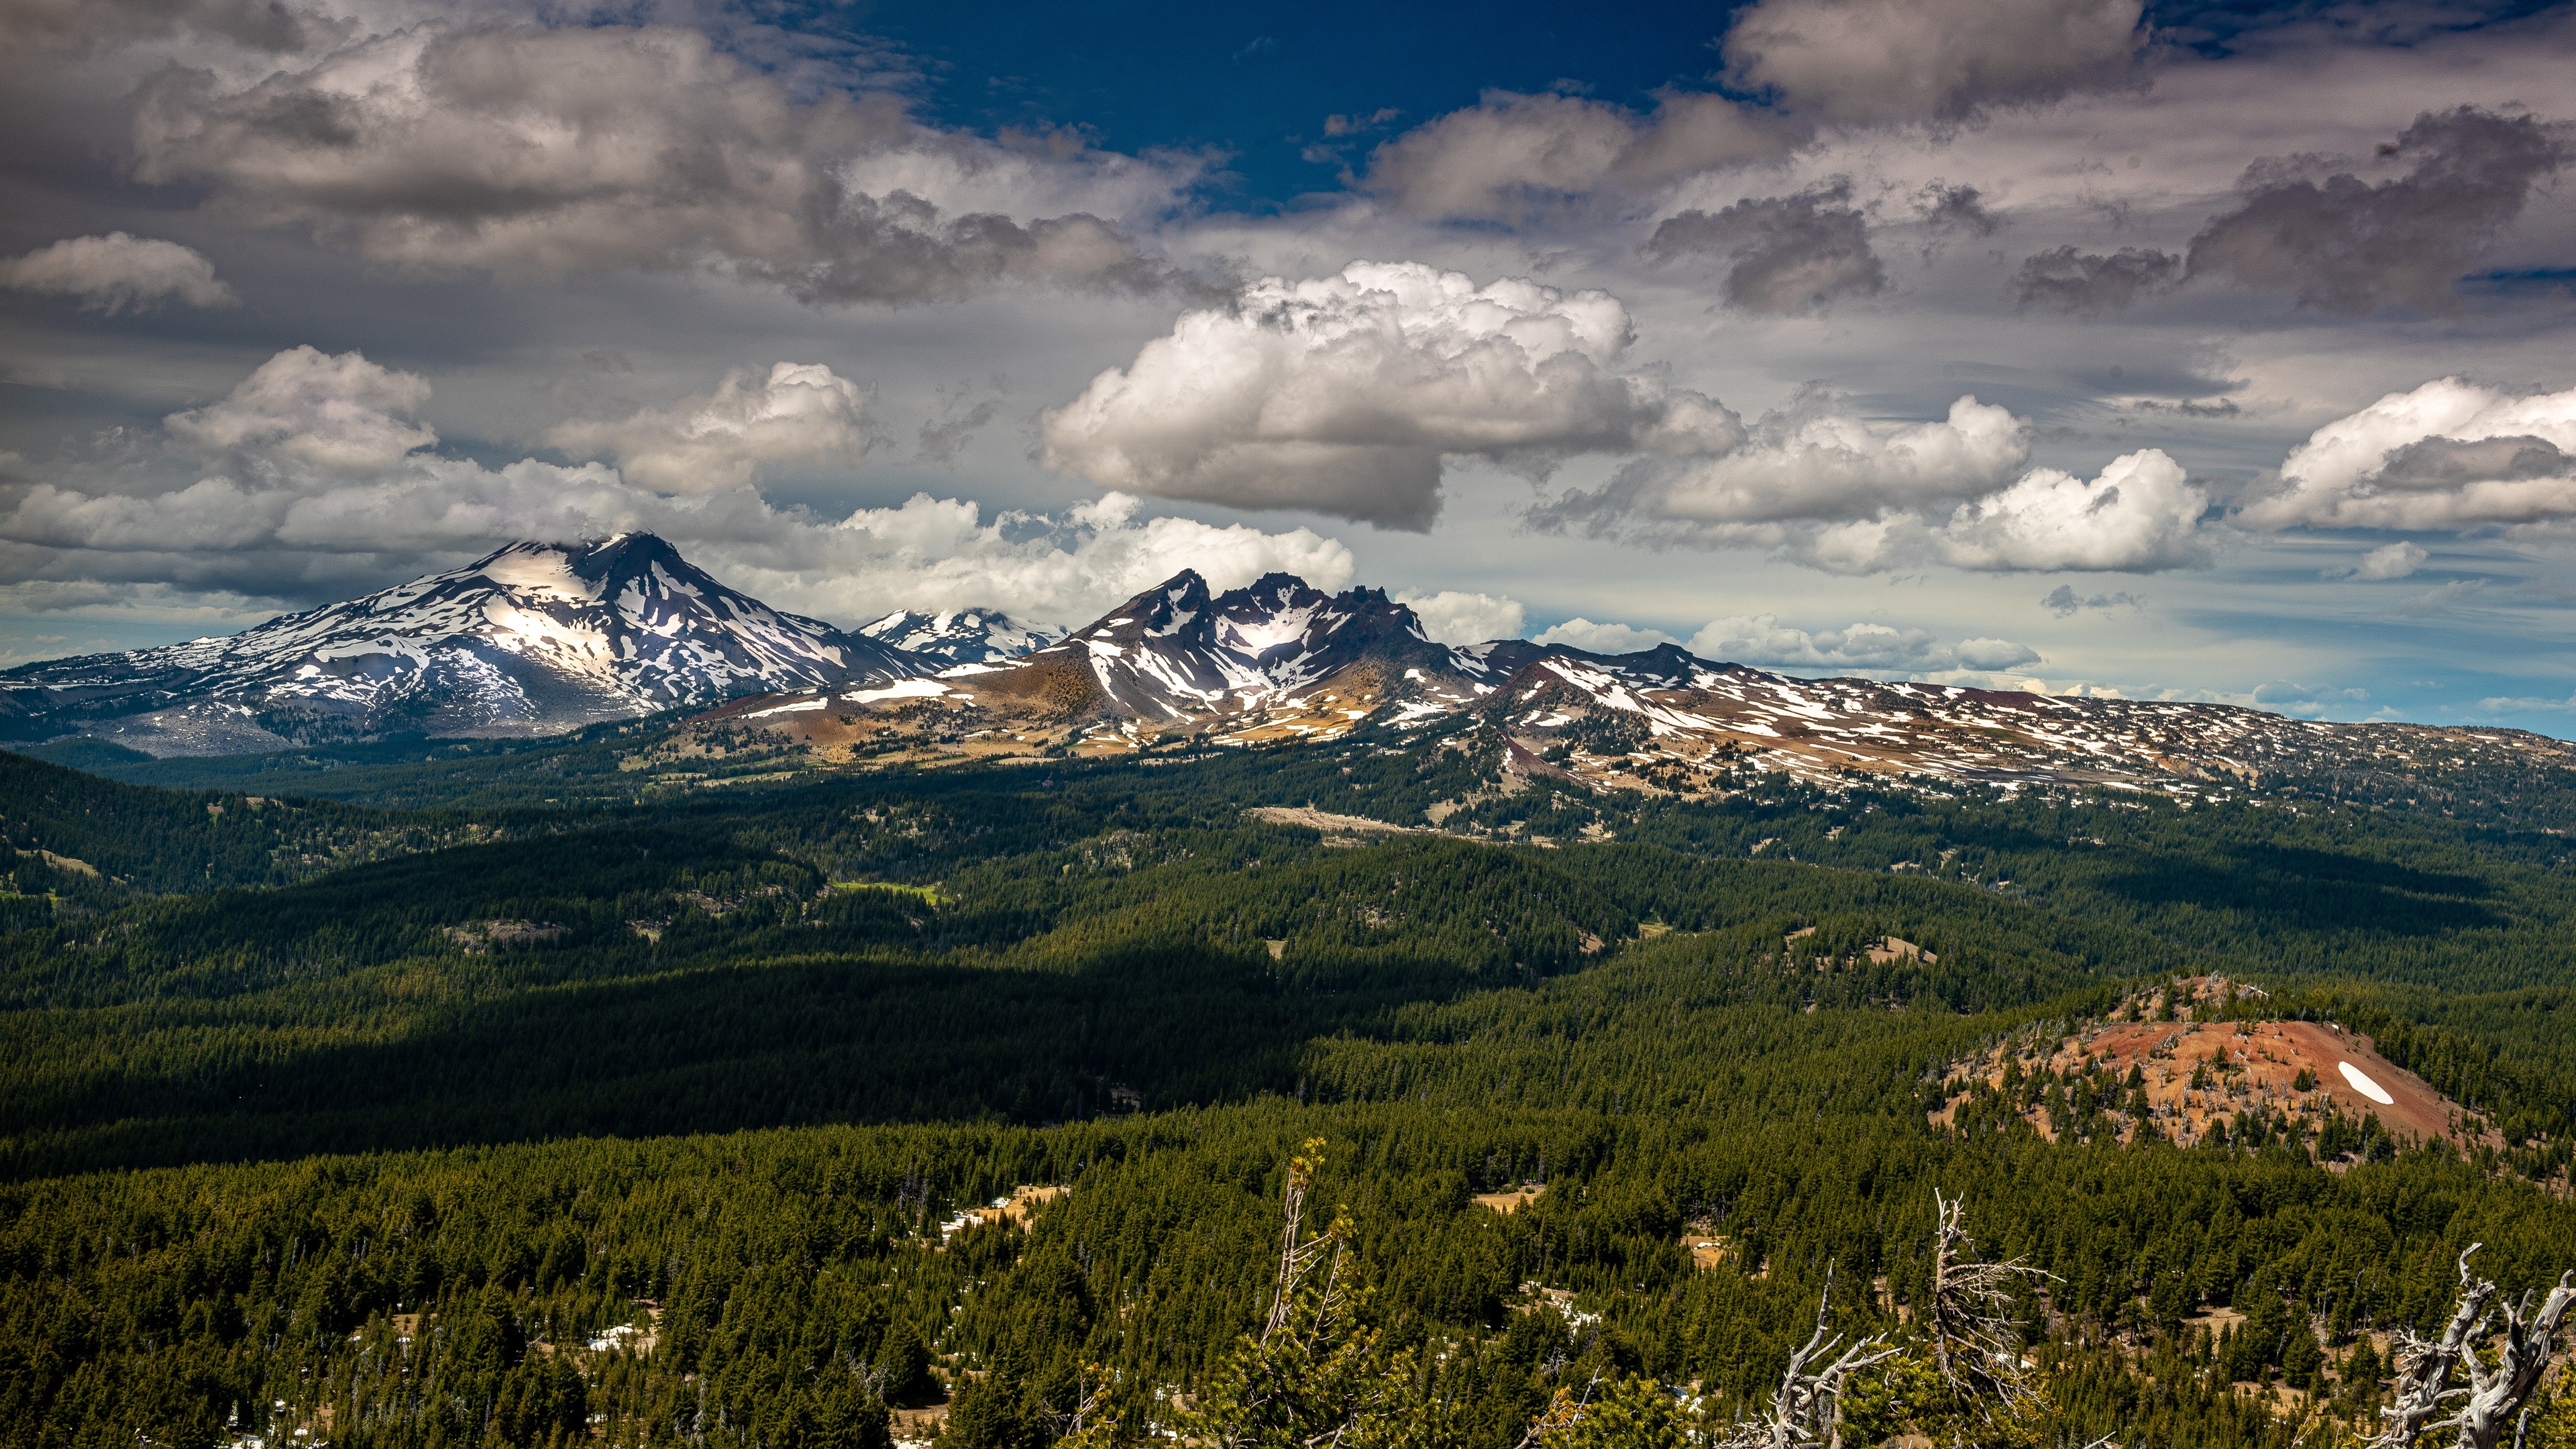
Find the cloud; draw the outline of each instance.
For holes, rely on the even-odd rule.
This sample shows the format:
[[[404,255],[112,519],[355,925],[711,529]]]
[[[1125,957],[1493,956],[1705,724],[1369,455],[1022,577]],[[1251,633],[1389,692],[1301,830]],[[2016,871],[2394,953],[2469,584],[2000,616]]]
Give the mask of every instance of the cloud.
[[[642,410],[621,421],[582,420],[560,424],[546,433],[546,441],[577,458],[614,457],[625,479],[667,493],[719,491],[746,485],[759,463],[833,458],[855,463],[871,443],[867,412],[872,392],[820,365],[778,362],[761,384],[741,370],[728,373],[711,396],[686,398],[666,408]]]
[[[2247,527],[2270,530],[2296,526],[2417,530],[2539,523],[2576,516],[2576,390],[2519,396],[2452,377],[2387,396],[2317,430],[2282,463],[2279,489],[2245,503],[2235,517]]]
[[[915,462],[942,464],[952,463],[969,439],[999,415],[1001,404],[999,398],[986,398],[960,414],[952,406],[943,409],[938,418],[925,420],[918,429]]]
[[[44,294],[79,297],[84,308],[114,315],[127,310],[144,311],[168,298],[199,307],[226,307],[239,304],[236,293],[216,277],[213,265],[204,256],[180,244],[116,232],[66,239],[20,257],[0,260],[0,287]]]
[[[217,404],[171,415],[164,423],[171,438],[203,456],[232,456],[265,473],[288,467],[351,475],[390,468],[417,450],[437,443],[436,432],[409,419],[430,397],[430,384],[419,375],[383,368],[356,351],[328,356],[307,344],[274,355]]]
[[[1491,91],[1477,105],[1436,118],[1378,147],[1363,185],[1401,214],[1437,220],[1521,221],[1603,187],[1648,190],[1690,174],[1782,157],[1803,135],[1712,94],[1677,92],[1665,94],[1651,115],[1572,96]]]
[[[2477,263],[2521,213],[2533,189],[2569,162],[2569,127],[2462,106],[2450,112],[2425,112],[2381,154],[2413,163],[2405,175],[2373,184],[2346,170],[2317,180],[2300,173],[2321,168],[2314,157],[2257,162],[2240,182],[2241,207],[2210,222],[2191,242],[2189,264],[2193,277],[2222,276],[2246,288],[2294,290],[2301,305],[2358,316],[2392,302],[2439,313],[2457,310],[2454,282]]]
[[[2077,89],[2119,84],[2133,76],[2148,39],[2140,0],[1764,0],[1738,13],[1724,40],[1729,85],[1772,94],[1789,111],[1841,122],[1876,123],[1968,120],[1988,108],[2051,101]]]
[[[135,131],[139,180],[206,187],[213,210],[240,223],[304,228],[324,242],[419,271],[477,270],[542,280],[625,269],[721,269],[815,303],[909,303],[949,299],[1012,283],[1140,291],[1171,285],[1172,273],[1104,219],[1083,211],[1025,222],[995,211],[954,212],[914,190],[864,188],[918,177],[964,189],[978,168],[1021,177],[1032,168],[1026,155],[913,126],[893,98],[830,92],[809,100],[719,50],[700,31],[672,26],[568,28],[421,25],[344,47],[313,65],[227,92],[209,72],[171,70],[140,93]],[[1087,151],[1052,170],[1116,178],[1112,191],[1132,203],[1143,162],[1108,164]]]
[[[2374,581],[2401,579],[2412,575],[2429,557],[2428,551],[2412,542],[2400,541],[2369,551],[2352,571],[2353,577]]]
[[[1693,653],[1714,660],[1783,667],[1933,671],[1964,669],[1984,671],[2015,669],[2042,661],[2040,653],[2013,641],[1980,636],[1945,645],[1926,630],[1866,622],[1814,633],[1780,624],[1773,613],[1716,619],[1693,636],[1688,646]]]
[[[2397,607],[2396,612],[2409,616],[2421,616],[2448,611],[2461,601],[2484,590],[2489,581],[2483,578],[2470,579],[2454,579],[2408,599]]]
[[[1471,592],[1447,590],[1427,595],[1398,592],[1394,600],[1415,610],[1429,639],[1448,644],[1466,644],[1520,636],[1525,628],[1525,607],[1515,599]]]
[[[13,0],[0,7],[0,48],[36,50],[85,50],[188,32],[227,41],[256,53],[281,54],[305,48],[317,38],[345,30],[347,22],[329,20],[309,9],[295,9],[276,0]]]
[[[2057,310],[2091,315],[2124,309],[2144,297],[2176,287],[2185,279],[2185,258],[2154,249],[2125,248],[2109,255],[2081,253],[2072,244],[2026,258],[2012,284],[2019,305],[2041,305]]]
[[[2273,681],[2260,686],[2253,692],[2252,701],[2257,707],[2298,718],[2315,719],[2346,705],[2360,703],[2370,698],[2368,692],[2360,688],[2312,688],[2285,681]]]
[[[1596,623],[1578,616],[1535,635],[1535,643],[1560,645],[1597,654],[1616,655],[1640,652],[1680,641],[1661,631],[1614,623]]]
[[[2148,572],[2196,566],[2208,561],[2209,541],[2198,524],[2211,502],[2206,490],[2188,482],[2184,470],[2161,450],[2148,449],[2118,457],[2090,482],[2054,469],[2036,469],[1999,493],[1961,505],[1937,535],[1938,556],[1957,567],[1984,570],[2067,570]]]
[[[2576,694],[2562,700],[2545,697],[2488,697],[2480,700],[2477,707],[2479,713],[2487,715],[2537,713],[2576,712]]]
[[[1893,424],[1869,422],[1839,410],[1832,396],[1812,389],[1791,406],[1764,416],[1737,448],[1631,464],[1595,493],[1575,493],[1533,515],[1544,526],[1619,524],[1631,519],[1709,532],[1716,542],[1735,541],[1725,528],[1788,521],[1850,521],[1880,518],[1890,511],[1948,504],[1987,493],[2008,483],[2029,459],[2029,425],[2005,409],[1962,396],[1939,422]]]
[[[2144,601],[2139,596],[2126,592],[2096,594],[2089,597],[2079,597],[2070,585],[2060,584],[2040,601],[2042,606],[2060,618],[2069,618],[2083,610],[2090,609],[2106,612],[2123,607],[2136,611],[2144,608]]]
[[[1764,417],[1738,448],[1631,462],[1597,490],[1570,492],[1528,511],[1531,526],[1639,543],[1763,549],[1830,572],[1863,574],[1938,562],[1985,571],[2152,571],[2205,564],[2211,539],[2199,522],[2210,497],[2161,451],[2145,450],[2116,459],[2090,483],[2054,469],[2027,470],[2031,426],[2007,410],[1962,396],[1942,422],[1894,424],[1867,421],[1839,411],[1830,396],[1813,389],[1790,407]]]
[[[1271,277],[1248,287],[1235,308],[1187,312],[1166,336],[1147,343],[1127,368],[1102,371],[1074,401],[1041,414],[1041,462],[1110,488],[1250,508],[1300,508],[1397,529],[1426,530],[1439,511],[1444,458],[1473,455],[1539,473],[1571,454],[1720,450],[1742,438],[1741,421],[1710,399],[1619,368],[1632,336],[1627,310],[1605,291],[1566,292],[1510,278],[1487,284],[1421,264],[1355,262],[1338,275],[1294,283]]]
[[[1989,209],[1979,188],[1968,184],[1951,185],[1937,178],[1922,189],[1914,199],[1918,222],[1932,231],[1963,231],[1981,237],[1990,236],[2004,225],[2004,221]]]
[[[904,608],[996,607],[1039,620],[1083,619],[1189,566],[1223,589],[1281,570],[1337,590],[1357,574],[1349,548],[1306,529],[1272,532],[1143,514],[1140,499],[1118,493],[1056,515],[1011,512],[987,519],[974,502],[917,495],[899,507],[860,509],[836,521],[772,507],[748,486],[668,496],[595,463],[570,468],[527,458],[498,467],[426,451],[434,436],[401,420],[428,400],[425,381],[349,354],[333,357],[303,347],[272,358],[222,402],[169,419],[173,441],[213,456],[218,468],[173,491],[134,494],[42,481],[22,487],[0,513],[0,574],[25,585],[80,590],[83,605],[144,598],[140,585],[292,603],[315,603],[460,562],[509,540],[586,538],[635,529],[660,533],[727,580],[774,603],[847,622]]]
[[[1685,211],[1661,221],[1647,244],[1647,255],[1665,263],[1695,256],[1720,255],[1732,260],[1725,283],[1727,299],[1742,310],[1779,315],[1817,310],[1838,297],[1876,294],[1886,288],[1886,270],[1870,245],[1866,217],[1850,204],[1852,191],[1848,178],[1839,178],[1793,196],[1742,200],[1711,214],[1697,209]],[[1973,209],[1974,189],[1963,188]]]

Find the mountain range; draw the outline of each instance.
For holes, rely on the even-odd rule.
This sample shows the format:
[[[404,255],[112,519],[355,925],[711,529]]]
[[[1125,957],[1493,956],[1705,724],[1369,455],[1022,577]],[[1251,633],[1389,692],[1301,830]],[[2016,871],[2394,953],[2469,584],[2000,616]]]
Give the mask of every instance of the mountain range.
[[[668,710],[702,710],[683,735],[755,733],[829,764],[862,768],[1339,741],[1366,727],[1442,731],[1462,749],[1491,753],[1496,781],[1516,790],[1534,781],[1683,795],[1716,790],[1747,769],[1826,782],[1858,774],[1917,786],[2087,784],[2219,795],[2261,780],[2319,776],[2419,792],[2471,761],[2570,762],[2565,743],[2512,731],[2312,723],[2227,705],[2088,698],[1851,678],[1811,680],[1696,657],[1674,645],[1616,657],[1513,638],[1457,647],[1431,641],[1414,611],[1373,587],[1328,594],[1284,573],[1219,593],[1189,569],[1061,637],[989,609],[893,613],[853,631],[772,608],[722,585],[651,534],[574,545],[516,543],[468,566],[219,639],[23,666],[0,674],[0,740],[32,742],[84,733],[157,755],[246,753],[369,735],[532,736]]]

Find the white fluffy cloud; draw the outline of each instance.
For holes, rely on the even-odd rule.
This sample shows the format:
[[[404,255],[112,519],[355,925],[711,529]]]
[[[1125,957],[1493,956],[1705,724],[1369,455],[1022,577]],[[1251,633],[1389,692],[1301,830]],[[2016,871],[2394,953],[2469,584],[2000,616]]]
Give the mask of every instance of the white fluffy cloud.
[[[84,307],[114,315],[126,310],[143,310],[171,298],[199,308],[237,305],[237,294],[217,277],[212,263],[196,251],[177,243],[113,231],[106,234],[65,239],[20,257],[0,260],[0,286],[29,292],[78,297]]]
[[[1957,567],[1985,570],[2088,570],[2152,571],[2193,566],[2207,561],[2210,541],[2199,524],[2211,501],[2207,490],[2189,482],[2182,467],[2160,450],[2148,449],[2116,458],[2090,481],[2053,469],[2033,470],[2002,492],[1961,505],[1937,534],[1939,557]]]
[[[1394,600],[1411,608],[1421,619],[1425,633],[1434,641],[1450,644],[1465,644],[1520,636],[1526,625],[1526,608],[1515,599],[1474,592],[1446,590],[1426,595],[1398,592]]]
[[[1612,655],[1629,654],[1680,642],[1672,636],[1657,630],[1616,623],[1597,623],[1578,616],[1535,635],[1536,643],[1561,645],[1597,654]]]
[[[866,415],[872,392],[820,365],[778,362],[763,382],[740,370],[727,374],[711,396],[686,398],[666,408],[641,410],[621,421],[579,420],[557,425],[545,440],[575,457],[614,457],[625,479],[667,493],[720,491],[745,485],[761,462],[835,458],[855,463],[873,441]]]
[[[2318,429],[2283,461],[2280,490],[2245,503],[2237,520],[2254,529],[2277,529],[2295,526],[2418,530],[2540,523],[2576,515],[2576,390],[2524,396],[2454,378],[2425,383],[2409,392],[2388,394],[2360,411]]]
[[[2077,89],[2125,78],[2148,40],[2141,0],[1764,0],[1738,13],[1724,41],[1729,82],[1746,89],[1773,93],[1789,110],[1837,121],[1872,123],[1966,119],[1991,106],[2051,100]]]
[[[1189,311],[1124,368],[1101,372],[1077,399],[1042,415],[1042,462],[1111,488],[1253,508],[1301,508],[1394,528],[1426,529],[1439,511],[1443,458],[1469,455],[1539,470],[1573,453],[1716,450],[1741,439],[1739,419],[1707,398],[1619,368],[1632,334],[1626,308],[1605,291],[1564,292],[1516,278],[1480,286],[1468,276],[1415,263],[1358,263],[1331,277],[1295,282],[1270,277],[1248,288],[1235,309]]]
[[[1693,636],[1688,646],[1694,654],[1721,661],[1788,667],[1930,671],[2015,669],[2039,662],[2043,656],[2026,646],[1998,638],[1978,637],[1947,644],[1921,628],[1902,629],[1873,622],[1854,623],[1842,629],[1813,632],[1781,625],[1774,614],[1716,619]]]
[[[438,440],[434,431],[409,419],[430,397],[430,384],[418,375],[383,368],[355,351],[329,356],[308,345],[282,351],[263,364],[219,403],[169,416],[164,425],[175,440],[203,454],[239,456],[264,471],[286,466],[348,474],[390,467]]]
[[[1058,182],[1043,199],[1072,202],[1092,183],[1115,207],[1140,210],[1159,177],[1165,199],[1205,168],[1199,160],[1110,159],[1081,147],[1019,151],[913,125],[896,99],[831,91],[810,99],[719,49],[704,32],[676,26],[528,28],[428,24],[366,38],[301,69],[282,69],[241,90],[226,90],[209,72],[172,70],[142,93],[136,125],[136,175],[148,182],[204,186],[219,213],[252,224],[294,226],[370,257],[433,272],[467,267],[538,279],[625,269],[721,268],[815,302],[920,303],[1017,281],[1136,290],[1165,286],[1169,271],[1090,210],[1022,222],[1006,212],[944,208],[913,185],[972,203],[1023,190],[1036,172]]]
[[[2046,467],[2027,471],[2031,427],[2006,409],[1963,396],[1942,421],[1908,424],[1867,421],[1837,410],[1831,398],[1812,395],[1758,423],[1740,447],[1696,457],[1639,460],[1596,490],[1572,492],[1529,512],[1533,525],[1637,542],[1765,549],[1830,572],[1861,574],[1941,562],[1976,570],[2154,571],[2205,563],[2210,539],[2200,522],[2210,498],[2162,451],[2146,450],[2116,459],[2091,482]]]
[[[0,572],[20,582],[107,587],[132,596],[137,585],[172,583],[191,591],[307,602],[454,563],[509,540],[574,538],[645,529],[663,535],[713,571],[771,602],[846,622],[903,608],[997,607],[1034,620],[1079,621],[1189,566],[1223,589],[1283,570],[1330,590],[1348,586],[1357,570],[1345,545],[1305,529],[1274,532],[1142,514],[1140,499],[1117,493],[1057,516],[1011,513],[987,519],[975,502],[918,495],[899,507],[861,509],[836,522],[773,508],[748,486],[668,496],[596,463],[570,468],[527,458],[498,468],[426,451],[436,438],[403,418],[428,400],[426,381],[362,359],[301,348],[274,357],[222,402],[170,418],[172,438],[215,457],[216,470],[177,490],[147,495],[37,481],[0,512]]]
[[[2430,556],[2426,549],[2409,541],[2401,541],[2372,550],[2366,554],[2352,571],[2352,576],[2363,580],[2380,581],[2404,578],[2412,575]]]
[[[1738,447],[1695,457],[1645,460],[1631,466],[1601,491],[1558,506],[1568,520],[1584,512],[1643,517],[1683,525],[1731,525],[1876,518],[1893,509],[1915,509],[1976,497],[2002,486],[2029,460],[2029,425],[2003,407],[1982,404],[1973,396],[1959,398],[1941,421],[1906,424],[1870,422],[1836,410],[1830,398],[1813,393],[1792,407],[1763,417]]]

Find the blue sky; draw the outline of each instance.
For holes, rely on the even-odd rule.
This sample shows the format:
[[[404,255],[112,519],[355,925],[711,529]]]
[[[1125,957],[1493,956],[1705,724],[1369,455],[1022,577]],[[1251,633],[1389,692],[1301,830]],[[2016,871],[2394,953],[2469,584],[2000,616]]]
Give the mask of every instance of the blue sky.
[[[1520,633],[1610,648],[1669,640],[1768,667],[2249,703],[2303,716],[2576,730],[2569,551],[2576,549],[2575,14],[2568,5],[2325,4],[2142,8],[2137,0],[1769,0],[1729,7],[749,6],[688,2],[192,0],[1,14],[0,664],[217,633],[464,561],[510,540],[654,527],[738,587],[843,624],[899,607],[985,606],[1073,623],[1184,565],[1232,583],[1274,566],[1396,589],[1453,638]]]

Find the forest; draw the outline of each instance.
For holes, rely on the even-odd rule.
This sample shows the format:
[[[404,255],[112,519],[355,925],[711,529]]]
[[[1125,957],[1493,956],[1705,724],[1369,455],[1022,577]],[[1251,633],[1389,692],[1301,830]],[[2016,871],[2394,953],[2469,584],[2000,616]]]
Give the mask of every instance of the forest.
[[[2401,1422],[2424,1374],[2407,1345],[2442,1333],[2471,1276],[2503,1311],[2576,1266],[2576,931],[2566,829],[2576,779],[2457,780],[2409,800],[2284,779],[2226,803],[2118,792],[1753,781],[1715,801],[1529,787],[1424,826],[1424,808],[1487,780],[1497,741],[1376,728],[1334,745],[925,773],[824,774],[746,750],[687,789],[641,788],[618,764],[668,725],[644,721],[536,743],[375,742],[246,759],[146,761],[94,742],[0,760],[0,1445],[703,1445],[1010,1449],[1154,1442],[1460,1445],[1912,1443],[2189,1446],[2359,1443]],[[2176,1147],[2114,1082],[2043,1066],[1959,1098],[1950,1068],[2119,1014],[2165,982],[2219,978],[2256,987],[2198,1015],[2339,1023],[2453,1104],[2454,1136],[2394,1135],[2373,1119],[2237,1111],[2225,1137]],[[2547,1378],[2527,1400],[2522,1443],[2576,1446],[2576,1393]],[[1304,806],[1406,828],[1359,834],[1264,822],[1258,806]],[[1948,1308],[1964,1280],[1993,1285],[1973,1316]],[[2458,1371],[2507,1363],[2510,1333]]]

